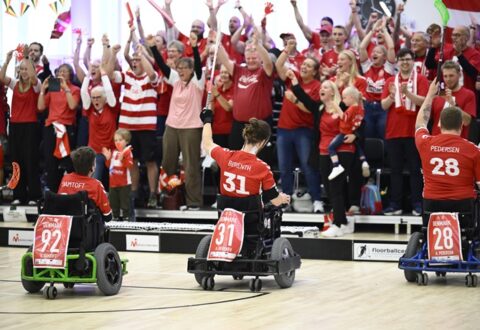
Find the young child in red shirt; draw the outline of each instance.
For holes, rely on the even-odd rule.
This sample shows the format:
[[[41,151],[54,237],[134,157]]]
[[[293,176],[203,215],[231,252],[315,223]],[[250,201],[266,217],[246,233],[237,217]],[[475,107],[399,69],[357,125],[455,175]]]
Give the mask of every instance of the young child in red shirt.
[[[337,106],[335,107],[337,114],[340,119],[339,126],[340,133],[332,140],[328,148],[333,167],[328,179],[332,180],[345,170],[338,161],[337,148],[344,143],[345,136],[354,132],[361,124],[364,117],[364,111],[361,102],[362,94],[353,85],[343,89],[342,96],[343,103],[349,108],[344,112]],[[369,166],[366,160],[363,150],[357,142],[355,142],[356,149],[362,163],[362,174],[366,177],[370,176]]]
[[[110,185],[109,197],[110,203],[112,207],[114,220],[118,220],[120,216],[120,210],[122,210],[122,219],[125,221],[129,221],[131,212],[131,175],[130,171],[133,166],[133,161],[132,148],[128,144],[131,139],[131,134],[127,129],[117,129],[114,135],[114,140],[116,149],[113,152],[109,149],[103,147],[102,152],[106,159],[106,165],[109,170],[109,187]]]
[[[103,221],[110,221],[112,217],[112,212],[108,198],[103,186],[100,181],[91,177],[95,170],[95,162],[96,152],[90,147],[80,147],[71,153],[71,157],[74,169],[74,172],[64,175],[60,184],[58,191],[59,194],[74,194],[80,191],[86,191],[89,199],[91,199],[101,212]]]

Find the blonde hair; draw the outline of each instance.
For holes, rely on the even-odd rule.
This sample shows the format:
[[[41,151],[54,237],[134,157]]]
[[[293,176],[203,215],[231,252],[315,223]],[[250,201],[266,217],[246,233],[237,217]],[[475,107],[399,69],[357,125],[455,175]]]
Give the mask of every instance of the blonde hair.
[[[349,72],[350,75],[349,84],[353,85],[354,83],[355,78],[360,75],[359,74],[355,54],[350,50],[343,50],[339,55],[339,56],[344,55],[348,57],[351,63],[351,66]]]
[[[131,139],[131,134],[129,130],[122,128],[120,128],[116,130],[114,134],[117,135],[121,136],[126,142],[127,144],[130,143]]]
[[[356,103],[361,103],[362,99],[362,95],[358,89],[356,87],[352,86],[347,86],[343,91],[343,93],[350,95],[358,102]]]
[[[338,88],[335,83],[330,80],[326,80],[321,84],[326,84],[333,90],[334,94],[333,98],[333,102],[338,105],[341,101],[341,96],[339,92]]]

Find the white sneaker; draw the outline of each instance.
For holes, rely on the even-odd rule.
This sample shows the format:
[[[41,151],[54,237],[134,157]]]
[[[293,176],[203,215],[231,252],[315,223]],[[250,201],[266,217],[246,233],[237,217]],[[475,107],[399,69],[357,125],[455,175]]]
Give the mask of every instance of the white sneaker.
[[[216,209],[217,209],[217,201],[211,205],[211,208]]]
[[[348,220],[347,218],[347,224],[342,224],[340,228],[344,234],[352,234],[354,231],[354,220]]]
[[[323,201],[316,200],[313,204],[313,212],[316,213],[324,213],[324,205]]]
[[[15,199],[11,204],[13,206],[21,205],[19,204],[21,203],[19,199]]]
[[[321,236],[326,237],[339,237],[344,235],[342,229],[337,226],[333,224],[331,224],[329,228],[325,231],[321,233]]]
[[[361,213],[360,207],[355,205],[352,205],[347,212],[347,215],[360,215]]]
[[[367,177],[366,178],[370,177],[370,170],[369,165],[367,161],[363,161],[361,166],[362,168],[362,173],[363,177]]]
[[[344,170],[343,166],[339,165],[334,167],[333,168],[331,172],[328,177],[328,180],[332,180],[342,173],[344,172]]]

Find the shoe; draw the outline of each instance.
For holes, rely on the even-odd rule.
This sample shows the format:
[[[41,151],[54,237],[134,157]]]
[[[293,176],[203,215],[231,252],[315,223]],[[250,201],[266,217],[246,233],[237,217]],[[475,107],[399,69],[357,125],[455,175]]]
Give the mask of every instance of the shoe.
[[[414,205],[412,209],[412,215],[417,216],[421,216],[422,214],[422,208],[420,204],[416,205]]]
[[[130,220],[130,218],[128,217],[124,217],[123,216],[122,221],[127,222],[131,221]]]
[[[21,204],[20,200],[19,199],[15,199],[11,204],[13,206],[17,206]]]
[[[403,211],[404,210],[391,206],[390,206],[383,210],[384,215],[390,216],[393,215],[402,215]]]
[[[37,206],[37,202],[33,200],[30,200],[28,203],[29,206]]]
[[[350,216],[355,215],[360,215],[361,213],[360,207],[355,205],[352,205],[346,213]]]
[[[366,162],[368,161],[363,161],[361,166],[362,170],[362,173],[363,177],[367,178],[370,177],[370,168],[368,163]]]
[[[211,207],[211,208],[216,209],[217,209],[217,202],[216,202],[212,204]]]
[[[340,228],[344,234],[352,234],[354,231],[354,220],[348,220],[347,218],[347,224],[342,224]]]
[[[156,194],[152,193],[152,195],[151,193],[147,204],[147,208],[156,208],[157,206],[157,198]]]
[[[324,205],[323,201],[316,200],[313,204],[313,213],[324,213]]]
[[[331,213],[325,213],[324,216],[324,222],[323,226],[322,231],[323,232],[327,231],[329,229],[333,222],[333,214]]]
[[[332,224],[329,229],[328,229],[320,234],[324,237],[339,237],[344,235],[342,229],[337,226],[333,224]]]
[[[199,211],[200,209],[200,207],[195,205],[191,205],[187,206],[185,210],[188,211]]]
[[[331,172],[328,177],[328,180],[332,180],[342,173],[344,172],[344,170],[343,166],[339,165],[334,167],[333,168]]]

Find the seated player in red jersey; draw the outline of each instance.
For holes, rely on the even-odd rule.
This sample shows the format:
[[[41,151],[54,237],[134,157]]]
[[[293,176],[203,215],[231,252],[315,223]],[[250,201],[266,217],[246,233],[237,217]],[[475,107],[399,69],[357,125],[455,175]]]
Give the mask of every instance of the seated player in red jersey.
[[[95,151],[90,147],[81,147],[71,152],[71,157],[74,169],[74,172],[64,175],[59,188],[58,193],[63,194],[74,194],[80,191],[87,191],[88,196],[99,209],[102,214],[102,219],[109,222],[112,218],[112,212],[107,195],[101,182],[91,177],[95,170]]]
[[[424,210],[430,212],[472,212],[476,196],[475,189],[475,182],[480,188],[480,150],[477,146],[461,137],[462,125],[462,110],[457,107],[447,107],[442,110],[440,116],[440,134],[435,136],[430,135],[426,127],[430,116],[433,99],[438,89],[438,84],[435,79],[430,86],[428,93],[416,119],[416,125],[415,142],[421,158],[424,178],[424,188],[423,192],[424,204]],[[428,217],[424,215],[424,226],[428,224]]]
[[[235,151],[220,147],[213,142],[211,124],[213,120],[213,113],[209,108],[202,111],[201,117],[204,124],[202,137],[203,139],[203,147],[208,154],[216,161],[221,171],[220,188],[221,195],[241,198],[261,194],[264,203],[270,202],[276,206],[290,203],[290,196],[286,194],[278,192],[274,178],[269,166],[256,157],[257,153],[265,146],[269,139],[271,132],[270,126],[266,122],[252,118],[245,127],[242,134],[245,142],[241,150]]]

